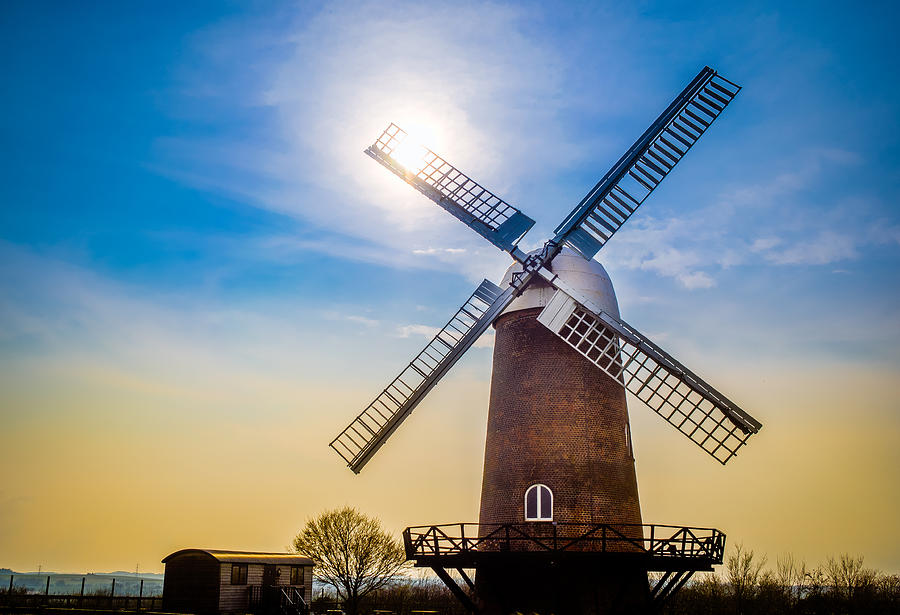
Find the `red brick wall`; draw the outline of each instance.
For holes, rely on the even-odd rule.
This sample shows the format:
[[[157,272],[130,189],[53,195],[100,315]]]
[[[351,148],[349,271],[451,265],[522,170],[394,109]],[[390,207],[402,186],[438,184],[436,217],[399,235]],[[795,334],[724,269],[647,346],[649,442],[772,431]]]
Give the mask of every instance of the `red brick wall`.
[[[628,416],[624,389],[534,319],[541,309],[528,309],[505,315],[497,320],[480,515],[480,523],[524,523],[524,493],[533,483],[542,483],[550,487],[554,495],[554,520],[558,522],[597,523],[642,523],[633,458],[628,448],[625,433]]]

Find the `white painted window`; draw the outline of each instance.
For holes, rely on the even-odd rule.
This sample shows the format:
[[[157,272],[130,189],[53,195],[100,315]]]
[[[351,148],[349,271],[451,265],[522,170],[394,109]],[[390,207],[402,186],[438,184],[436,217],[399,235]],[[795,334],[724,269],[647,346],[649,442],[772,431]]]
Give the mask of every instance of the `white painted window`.
[[[546,485],[540,484],[531,485],[526,491],[525,496],[525,521],[552,521],[553,517],[553,495],[551,490]]]

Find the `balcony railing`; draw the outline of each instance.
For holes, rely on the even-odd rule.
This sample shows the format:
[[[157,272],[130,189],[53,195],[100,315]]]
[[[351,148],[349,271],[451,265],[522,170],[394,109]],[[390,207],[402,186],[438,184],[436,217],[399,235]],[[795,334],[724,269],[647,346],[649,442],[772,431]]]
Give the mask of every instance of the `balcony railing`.
[[[413,560],[429,560],[439,558],[454,558],[462,560],[474,560],[492,554],[519,552],[538,553],[601,553],[642,557],[660,563],[690,560],[708,565],[722,564],[726,536],[718,529],[662,525],[612,524],[585,524],[537,522],[509,524],[457,524],[410,527],[405,530],[403,535],[407,558]]]

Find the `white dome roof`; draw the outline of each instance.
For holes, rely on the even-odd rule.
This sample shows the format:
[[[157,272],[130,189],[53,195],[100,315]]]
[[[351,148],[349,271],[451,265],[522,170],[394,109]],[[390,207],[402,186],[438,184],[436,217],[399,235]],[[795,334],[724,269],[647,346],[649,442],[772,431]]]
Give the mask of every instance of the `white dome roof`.
[[[619,314],[617,302],[611,281],[604,267],[596,260],[587,260],[572,250],[564,248],[553,260],[549,268],[574,288],[596,303],[606,312],[618,318]],[[504,313],[546,306],[555,291],[544,279],[536,276],[528,286],[524,293],[513,301]],[[505,273],[501,286],[505,287],[511,279],[513,273],[522,269],[521,264],[515,262]]]

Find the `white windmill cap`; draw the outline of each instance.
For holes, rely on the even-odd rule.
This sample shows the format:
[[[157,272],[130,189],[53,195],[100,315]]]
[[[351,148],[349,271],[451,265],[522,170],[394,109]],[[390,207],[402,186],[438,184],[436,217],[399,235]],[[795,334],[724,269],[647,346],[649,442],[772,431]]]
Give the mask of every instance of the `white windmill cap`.
[[[619,312],[616,298],[612,283],[604,267],[595,260],[587,260],[569,248],[564,248],[552,261],[548,268],[574,288],[593,301],[606,312],[618,318]],[[546,306],[555,291],[547,282],[537,276],[523,293],[510,304],[503,313],[507,313]],[[505,273],[501,286],[505,287],[510,281],[514,272],[522,271],[521,263],[514,263]],[[530,254],[539,253],[538,249]]]

